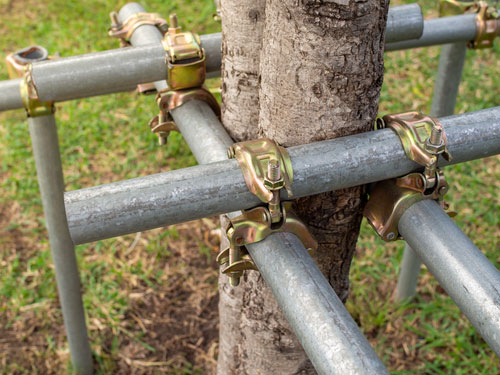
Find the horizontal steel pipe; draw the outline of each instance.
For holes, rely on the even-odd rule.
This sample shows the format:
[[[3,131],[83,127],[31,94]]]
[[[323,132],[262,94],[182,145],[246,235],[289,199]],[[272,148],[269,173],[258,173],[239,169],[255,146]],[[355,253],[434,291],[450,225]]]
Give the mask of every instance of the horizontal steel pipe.
[[[23,108],[23,102],[21,96],[20,89],[21,79],[14,79],[10,80],[0,81],[0,111],[6,111],[4,110]]]
[[[322,375],[348,375],[387,374],[387,371],[332,288],[298,238],[291,233],[278,233],[270,236],[264,241],[252,244],[247,247],[262,276],[272,292],[317,372]]]
[[[420,38],[412,40],[408,40],[391,43],[386,44],[385,52],[389,51],[400,50],[445,44],[459,42],[467,42],[475,39],[477,27],[476,22],[476,14],[466,14],[457,16],[438,18],[424,21],[423,35]]]
[[[108,94],[134,90],[137,84],[164,80],[166,75],[165,53],[159,42],[157,29],[149,25],[142,25],[132,35],[131,41],[136,47],[99,52],[65,58],[33,64],[33,75],[40,99],[44,101],[54,101],[58,102]],[[422,32],[423,23],[419,6],[414,4],[389,8],[386,40],[392,41],[418,38]],[[206,55],[207,77],[220,76],[221,56],[221,33],[200,35],[201,41],[201,46],[205,49]],[[0,111],[23,108],[19,90],[19,80],[0,82]],[[124,6],[120,12],[120,17],[124,19],[134,13],[144,11],[140,5],[131,3]]]
[[[66,207],[72,240],[78,244],[154,228],[252,207],[260,203],[258,199],[248,191],[236,160],[227,160],[158,174],[65,193]],[[406,157],[398,137],[389,128],[377,131],[288,148],[294,169],[293,197],[301,197],[396,177],[418,169],[418,165]],[[490,109],[440,119],[447,133],[449,151],[453,156],[453,163],[459,163],[500,153],[500,106]]]
[[[386,29],[385,43],[397,42],[399,41],[417,39],[421,37],[424,29],[424,21],[421,9],[417,3],[406,5],[391,7],[388,13]]]
[[[460,229],[455,224],[436,202],[428,200],[413,204],[401,217],[398,228],[401,234],[445,290],[497,355],[500,357],[500,273]]]

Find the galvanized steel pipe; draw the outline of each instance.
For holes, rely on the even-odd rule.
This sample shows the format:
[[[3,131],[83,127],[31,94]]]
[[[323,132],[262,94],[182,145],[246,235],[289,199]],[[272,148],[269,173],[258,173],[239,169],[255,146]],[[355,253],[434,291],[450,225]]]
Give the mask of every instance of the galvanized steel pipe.
[[[70,230],[73,241],[78,244],[154,228],[252,207],[261,202],[248,191],[236,160],[227,160],[158,174],[65,193],[65,198]],[[288,148],[294,169],[293,197],[301,197],[396,177],[418,169],[418,165],[406,157],[399,139],[391,129],[360,134]],[[490,109],[440,119],[447,133],[449,151],[454,156],[453,163],[459,163],[500,153],[500,106]]]
[[[466,42],[474,40],[477,31],[476,18],[477,14],[466,14],[456,16],[433,19],[424,21],[424,27],[422,36],[417,39],[390,43],[386,44],[385,51],[389,51],[400,50],[452,43],[461,42]]]
[[[421,37],[424,29],[424,20],[420,6],[416,3],[412,4],[404,5],[389,8],[387,20],[386,30],[385,43],[389,43],[407,40],[417,39]]]
[[[413,205],[402,215],[398,227],[400,233],[461,310],[496,354],[500,358],[500,273],[461,230],[456,225],[434,200],[425,200]]]
[[[166,76],[165,52],[159,43],[160,39],[158,30],[150,25],[141,25],[132,35],[131,42],[135,47],[99,52],[64,58],[33,64],[33,77],[41,101],[54,101],[58,102],[114,93],[134,90],[137,84],[151,82],[162,81]],[[394,41],[418,38],[422,34],[423,22],[419,5],[414,4],[390,8],[386,33],[386,41]],[[201,45],[205,50],[206,56],[207,77],[220,76],[221,56],[221,33],[200,35]],[[19,90],[19,80],[0,82],[0,111],[23,108]],[[132,14],[145,11],[140,4],[131,3],[124,6],[118,15],[123,20]]]
[[[433,98],[431,109],[431,116],[438,117],[453,115],[466,54],[466,43],[460,42],[458,43],[444,45],[441,51],[437,77],[434,89]],[[405,247],[400,273],[397,284],[395,296],[395,301],[403,301],[415,295],[421,265],[421,261],[408,244]]]
[[[78,375],[89,375],[93,373],[93,361],[88,339],[81,293],[81,288],[74,246],[69,233],[64,203],[64,182],[55,119],[53,115],[28,118],[30,134],[33,146],[33,152],[49,238],[52,257],[54,264],[56,279],[66,332],[68,339],[72,363]]]
[[[332,375],[389,374],[332,288],[298,238],[291,233],[277,233],[270,236],[264,241],[252,244],[247,247],[262,276],[272,292],[317,372],[323,375]]]

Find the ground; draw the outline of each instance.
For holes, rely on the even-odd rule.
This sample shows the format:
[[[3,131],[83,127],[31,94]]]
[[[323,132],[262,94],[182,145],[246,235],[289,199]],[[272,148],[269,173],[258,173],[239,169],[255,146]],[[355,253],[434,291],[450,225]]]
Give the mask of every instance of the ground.
[[[98,374],[209,374],[213,372],[217,354],[217,269],[215,257],[218,246],[217,219],[202,220],[94,243],[77,247],[88,326]],[[0,374],[60,374],[69,371],[69,353],[64,333],[32,155],[26,120],[22,110],[0,113]],[[429,273],[423,270],[416,301],[399,305],[392,300],[403,247],[403,243],[383,244],[364,222],[351,275],[351,292],[347,307],[393,374],[498,374],[500,362]],[[180,135],[174,133],[166,147],[159,147],[147,124],[156,112],[153,96],[140,97],[132,92],[57,104],[57,117],[67,191],[193,165],[195,161]],[[107,37],[108,12],[119,9],[125,2],[100,1],[68,2],[59,0],[48,2],[0,0],[0,59],[12,51],[35,43],[45,46],[52,55],[67,56],[115,48],[118,42]],[[498,268],[500,264],[500,157],[495,157],[446,168],[450,185],[449,201],[458,213],[456,221]],[[386,73],[379,114],[419,109],[428,113],[440,48],[386,53]],[[499,45],[494,50],[468,51],[463,83],[460,89],[457,112],[465,112],[500,105]],[[220,27],[212,18],[213,2],[209,0],[186,2],[147,1],[143,4],[147,9],[165,15],[176,10],[182,25],[200,33],[217,32]],[[435,2],[423,1],[426,18],[437,16]],[[0,79],[7,79],[7,69],[0,69]],[[212,81],[209,86],[218,87],[218,81]]]

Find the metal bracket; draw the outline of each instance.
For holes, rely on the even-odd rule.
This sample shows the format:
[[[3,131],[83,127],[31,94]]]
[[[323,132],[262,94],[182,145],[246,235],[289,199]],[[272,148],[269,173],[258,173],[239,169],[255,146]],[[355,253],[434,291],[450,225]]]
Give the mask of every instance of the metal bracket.
[[[170,26],[162,41],[163,46],[166,52],[167,66],[167,80],[170,90],[176,90],[199,87],[203,85],[206,76],[205,55],[204,49],[200,45],[200,39],[198,35],[191,32],[181,32],[176,15],[172,14],[170,17]]]
[[[222,272],[230,277],[230,282],[232,286],[237,286],[244,270],[258,270],[244,245],[258,242],[263,240],[271,234],[277,232],[287,232],[295,234],[301,241],[309,252],[315,251],[318,245],[316,241],[309,232],[305,225],[291,210],[291,202],[282,202],[280,210],[283,214],[282,220],[277,224],[272,223],[272,219],[270,211],[265,207],[260,206],[249,210],[243,210],[241,215],[229,221],[228,226],[224,228],[230,244],[218,254],[217,259],[218,263],[223,267]]]
[[[229,221],[226,231],[229,242],[228,246],[218,254],[217,260],[225,268],[221,271],[229,276],[231,285],[237,286],[244,270],[257,270],[244,245],[261,241],[274,232],[288,232],[296,234],[308,250],[312,251],[317,249],[317,243],[310,233],[305,225],[291,210],[291,202],[280,202],[280,192],[284,187],[287,191],[288,197],[292,196],[291,184],[293,180],[293,171],[290,157],[286,149],[280,146],[272,140],[266,138],[237,143],[228,149],[228,157],[237,159],[248,189],[260,199],[263,203],[267,203],[267,207],[261,206],[248,210],[243,210],[241,215]]]
[[[432,189],[426,185],[427,177],[420,173],[413,173],[399,178],[382,181],[378,183],[370,194],[370,198],[364,209],[364,215],[370,224],[384,241],[392,241],[401,239],[398,229],[399,220],[402,215],[410,206],[419,201],[426,199],[432,199],[441,202],[443,208],[448,208],[443,199],[448,190],[448,186],[443,172],[438,170],[435,177],[436,183]]]
[[[430,117],[418,111],[409,112],[393,115],[387,115],[381,118],[377,119],[377,128],[389,128],[396,132],[400,139],[406,154],[408,158],[425,167],[424,174],[427,180],[426,184],[428,188],[434,187],[438,156],[441,155],[448,161],[453,160],[447,148],[446,134],[440,122],[435,118]]]
[[[165,145],[170,131],[179,131],[172,117],[169,112],[187,102],[194,100],[199,100],[208,103],[216,115],[220,118],[220,107],[214,96],[204,87],[199,88],[173,91],[168,90],[164,90],[158,93],[156,98],[160,113],[149,122],[152,132],[157,134],[159,138],[159,145]]]
[[[28,63],[25,67],[24,79],[20,82],[20,92],[23,103],[28,117],[36,117],[43,116],[51,114],[55,112],[55,107],[53,102],[43,102],[38,99],[38,95],[36,87],[33,80],[32,71],[32,65]]]
[[[437,167],[438,158],[441,154],[447,161],[453,160],[447,148],[446,135],[441,124],[437,119],[427,116],[420,112],[414,111],[393,115],[387,115],[377,120],[377,128],[390,128],[398,135],[408,158],[425,167],[424,173],[413,173],[399,178],[378,182],[370,195],[370,199],[365,207],[364,214],[372,226],[384,241],[393,241],[399,239],[398,225],[400,217],[409,206],[423,199],[431,199],[439,201],[443,206],[447,204],[442,200],[448,190],[448,186],[444,174]]]
[[[500,31],[500,24],[499,13],[485,2],[481,1],[478,3],[477,18],[476,16],[477,31],[475,39],[468,43],[468,47],[474,49],[479,49],[492,48],[495,40]]]
[[[486,2],[482,1],[469,1],[447,0],[441,0],[439,4],[439,13],[441,17],[457,15],[468,13],[477,13],[476,22],[477,30],[475,39],[468,43],[468,47],[472,49],[476,49],[493,48],[494,40],[500,32],[500,21],[498,11]]]
[[[135,30],[142,25],[149,25],[157,27],[162,34],[162,35],[166,33],[168,26],[167,21],[161,17],[161,15],[157,13],[137,13],[129,17],[122,23],[119,21],[118,12],[110,12],[111,26],[108,32],[108,35],[119,39],[121,47],[125,47],[130,46],[130,38]]]

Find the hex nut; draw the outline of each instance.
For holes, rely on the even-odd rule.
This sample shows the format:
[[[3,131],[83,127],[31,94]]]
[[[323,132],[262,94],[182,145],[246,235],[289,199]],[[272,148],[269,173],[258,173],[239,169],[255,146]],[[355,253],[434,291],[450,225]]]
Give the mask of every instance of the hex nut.
[[[284,179],[282,178],[276,181],[270,181],[270,180],[266,178],[268,177],[264,178],[264,186],[270,190],[277,190],[282,188],[283,186],[284,188]]]
[[[429,140],[428,139],[425,143],[425,150],[433,154],[439,154],[445,151],[446,146],[443,140],[442,142],[438,145],[435,145],[429,142]]]

